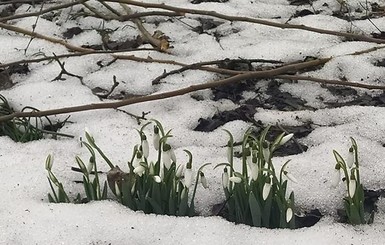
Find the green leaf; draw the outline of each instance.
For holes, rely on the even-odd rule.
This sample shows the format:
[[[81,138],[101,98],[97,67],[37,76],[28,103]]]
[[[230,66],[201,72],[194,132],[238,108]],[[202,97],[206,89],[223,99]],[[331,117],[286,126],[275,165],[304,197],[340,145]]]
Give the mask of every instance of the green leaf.
[[[349,207],[349,211],[350,215],[349,223],[356,225],[361,224],[362,224],[360,214],[359,216],[359,212],[357,208],[354,204],[355,203],[351,203]]]
[[[261,214],[261,209],[259,204],[253,192],[251,191],[249,194],[249,205],[252,218],[253,226],[257,227],[261,227],[261,223],[262,219]]]
[[[153,211],[157,214],[165,214],[162,208],[161,209],[161,205],[158,204],[153,198],[149,197],[147,197],[147,199],[152,207]]]
[[[126,206],[135,211],[137,210],[137,207],[136,202],[134,198],[131,193],[131,185],[128,183],[130,182],[126,180],[122,182],[122,202],[123,202],[122,204]]]
[[[102,200],[106,200],[107,198],[107,181],[104,182],[104,183],[102,195]]]
[[[48,193],[48,199],[50,203],[56,203],[56,202],[51,195],[51,194]]]
[[[179,205],[178,216],[186,216],[188,213],[188,188],[184,188],[182,191],[181,198]]]
[[[264,202],[262,206],[263,206],[262,219],[262,223],[263,227],[270,227],[270,220],[272,205],[272,189],[267,198]],[[261,196],[261,200],[263,200],[262,198]]]

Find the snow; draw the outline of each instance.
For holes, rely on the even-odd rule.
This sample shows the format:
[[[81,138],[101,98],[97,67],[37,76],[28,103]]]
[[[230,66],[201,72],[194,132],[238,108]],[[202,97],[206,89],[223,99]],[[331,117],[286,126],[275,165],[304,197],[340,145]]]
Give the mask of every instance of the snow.
[[[69,121],[59,132],[75,135],[74,138],[45,139],[26,143],[15,143],[7,137],[0,137],[0,244],[238,244],[385,244],[385,200],[379,200],[373,225],[353,226],[337,222],[336,208],[341,208],[345,187],[331,188],[331,175],[335,165],[332,149],[336,150],[346,157],[350,137],[354,137],[358,144],[361,167],[361,181],[367,189],[385,189],[384,147],[385,141],[384,108],[367,106],[346,106],[339,108],[325,108],[319,98],[331,102],[340,99],[318,84],[306,81],[284,84],[279,88],[307,101],[307,105],[319,108],[313,112],[309,110],[286,112],[258,108],[253,118],[267,124],[281,123],[294,126],[310,121],[317,125],[314,131],[300,141],[310,147],[302,154],[274,158],[273,162],[278,166],[290,159],[289,169],[299,183],[289,183],[289,188],[295,191],[297,212],[317,208],[325,215],[315,226],[294,230],[255,228],[231,223],[219,217],[209,216],[212,205],[222,202],[224,198],[221,187],[221,170],[212,167],[226,160],[227,134],[221,129],[227,129],[233,133],[235,140],[239,140],[251,124],[241,121],[232,121],[210,133],[194,131],[199,119],[210,117],[218,111],[233,109],[238,106],[229,100],[211,101],[211,91],[194,92],[205,99],[198,102],[189,95],[125,106],[119,109],[138,115],[149,111],[147,118],[157,119],[168,129],[172,129],[173,137],[169,140],[181,162],[188,160],[183,148],[193,152],[195,169],[207,162],[214,163],[204,170],[210,186],[208,190],[199,186],[196,198],[196,209],[203,215],[191,218],[155,215],[132,211],[113,200],[93,202],[86,204],[51,204],[46,196],[50,191],[44,167],[46,155],[53,154],[55,159],[53,170],[72,198],[83,189],[81,185],[73,183],[82,177],[69,169],[76,165],[75,156],[87,157],[86,149],[80,146],[79,138],[84,136],[84,129],[88,127],[96,141],[113,163],[125,169],[132,153],[132,147],[139,142],[137,121],[123,112],[111,109],[72,113]],[[292,29],[281,29],[249,23],[224,21],[216,30],[224,35],[218,43],[212,35],[194,33],[184,22],[193,26],[198,25],[197,16],[187,14],[181,21],[162,21],[162,17],[149,17],[145,24],[149,31],[160,30],[172,38],[171,55],[148,51],[128,53],[136,56],[190,63],[227,58],[255,58],[279,60],[286,62],[302,60],[307,56],[334,57],[323,68],[304,74],[327,79],[346,79],[369,84],[382,84],[385,76],[385,68],[372,65],[374,61],[383,59],[385,53],[383,49],[358,56],[348,54],[380,45],[364,42],[345,42],[339,37]],[[61,71],[56,61],[30,64],[31,73],[24,75],[12,75],[15,87],[0,91],[18,111],[28,105],[43,110],[101,102],[90,90],[97,86],[108,90],[112,85],[114,74],[120,84],[113,94],[124,92],[134,95],[145,95],[169,91],[217,79],[215,74],[196,70],[170,76],[154,87],[150,82],[164,72],[178,67],[173,65],[119,60],[109,66],[101,68],[95,62],[102,60],[104,65],[113,59],[107,53],[63,59],[66,69],[73,74],[83,76],[84,86],[78,78],[65,76],[65,81],[52,81]],[[297,11],[305,6],[290,6],[286,0],[231,0],[227,3],[205,3],[194,5],[185,0],[169,0],[167,4],[182,7],[216,11],[225,14],[254,17],[284,23]],[[6,63],[29,58],[41,51],[47,55],[68,53],[63,46],[34,38],[25,55],[24,53],[30,38],[0,29],[0,63]],[[101,28],[101,21],[92,17],[67,20],[68,11],[63,11],[54,23],[40,18],[37,23],[37,32],[59,38],[66,27],[79,26],[87,30],[67,41],[75,45],[100,44],[101,38],[94,28]],[[289,24],[300,24],[337,31],[348,31],[351,23],[331,16],[331,10],[339,10],[339,5],[333,0],[318,1],[312,6],[322,13],[289,20]],[[120,23],[112,21],[104,23],[106,27],[118,30],[111,36],[117,41],[140,34],[131,22]],[[31,29],[37,18],[31,17],[10,22],[17,26]],[[375,31],[369,21],[353,22],[359,30],[367,34]],[[17,13],[40,10],[25,4],[19,7]],[[373,20],[381,30],[385,30],[385,17]],[[98,169],[108,171],[108,165],[99,158]],[[358,89],[358,93],[374,95],[379,92]],[[62,121],[69,115],[56,115],[53,119]],[[244,93],[244,98],[251,98],[257,94]],[[349,1],[355,9],[360,1]],[[267,82],[260,81],[255,87],[263,87]],[[146,2],[161,3],[164,1],[148,0]],[[380,5],[385,5],[385,1],[377,0]],[[153,23],[161,19],[158,27]],[[75,6],[73,12],[80,8]]]

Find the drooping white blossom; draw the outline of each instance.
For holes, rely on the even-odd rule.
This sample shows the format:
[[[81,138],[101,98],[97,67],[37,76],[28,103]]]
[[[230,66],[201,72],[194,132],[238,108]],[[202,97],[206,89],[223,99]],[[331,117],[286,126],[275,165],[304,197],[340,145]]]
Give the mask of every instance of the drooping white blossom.
[[[291,220],[293,216],[293,210],[289,207],[288,209],[287,207],[286,214],[286,221],[288,224]]]
[[[291,133],[287,135],[283,137],[282,137],[281,141],[279,143],[280,147],[281,146],[288,142],[294,135],[295,134]]]

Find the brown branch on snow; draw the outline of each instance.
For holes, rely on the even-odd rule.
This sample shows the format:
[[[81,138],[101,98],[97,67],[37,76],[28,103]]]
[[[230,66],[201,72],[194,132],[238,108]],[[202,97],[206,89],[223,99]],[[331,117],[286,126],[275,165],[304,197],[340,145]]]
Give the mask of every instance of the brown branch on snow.
[[[42,111],[24,112],[16,112],[9,115],[1,116],[0,118],[0,122],[6,121],[18,117],[37,117],[61,114],[100,109],[114,109],[125,106],[145,102],[169,98],[184,95],[192,92],[240,82],[249,79],[259,79],[277,76],[284,74],[289,71],[296,71],[324,64],[332,58],[326,58],[304,62],[298,64],[294,64],[268,70],[251,72],[235,75],[231,77],[215,81],[202,83],[201,84],[193,85],[180,89],[168,92],[137,97],[115,102],[96,103],[78,106],[55,109]]]
[[[255,18],[248,17],[227,15],[212,11],[184,8],[175,7],[170,5],[163,4],[141,2],[130,0],[105,0],[108,2],[115,2],[124,3],[145,8],[155,8],[167,10],[172,11],[180,15],[180,16],[184,16],[186,13],[194,15],[203,15],[210,16],[230,21],[238,21],[247,22],[269,26],[285,29],[296,29],[308,31],[322,34],[326,34],[343,37],[355,40],[370,42],[379,43],[385,43],[385,40],[352,33],[342,32],[335,31],[317,28],[312,27],[303,25],[298,25],[283,23],[274,22]]]
[[[156,49],[150,48],[129,48],[131,49],[113,50],[97,50],[79,53],[72,53],[59,55],[53,56],[45,56],[41,58],[31,59],[18,60],[18,61],[7,63],[1,64],[0,62],[0,68],[8,67],[13,65],[31,63],[36,63],[49,60],[53,60],[56,58],[60,59],[65,58],[76,57],[88,55],[106,54],[110,54],[122,52],[146,51],[153,51]]]
[[[33,37],[45,40],[54,43],[60,44],[66,47],[67,49],[80,52],[89,52],[94,50],[80,47],[70,44],[63,40],[43,35],[36,32],[30,31],[25,29],[0,22],[0,28],[23,34]]]
[[[84,2],[86,2],[89,0],[79,0],[55,6],[54,6],[37,12],[21,14],[11,16],[0,18],[0,22],[4,22],[10,20],[18,19],[28,17],[34,16],[38,16],[49,12],[57,10],[62,9],[76,5],[80,4]]]
[[[292,75],[277,75],[279,76],[275,76],[275,78],[285,79],[294,80],[298,80],[311,81],[323,84],[335,85],[339,85],[353,87],[368,89],[372,89],[385,90],[385,86],[378,85],[362,84],[364,83],[351,82],[339,80],[333,80],[317,78],[312,77],[308,76]]]
[[[131,20],[137,25],[137,26],[139,30],[142,34],[143,39],[149,42],[152,46],[156,47],[159,51],[166,52],[169,47],[169,44],[167,40],[163,38],[156,38],[151,35],[144,26],[140,18],[135,18]],[[124,9],[127,14],[128,15],[129,15],[133,14],[130,8],[125,4],[121,3],[122,8]]]
[[[191,69],[196,70],[201,70],[218,73],[226,75],[236,75],[249,73],[254,71],[239,71],[227,69],[212,67],[207,67],[204,65],[210,65],[217,64],[227,60],[221,60],[201,62],[196,63],[192,64],[186,64],[172,60],[164,60],[148,58],[143,58],[132,55],[112,55],[118,59],[124,59],[136,61],[140,62],[153,63],[158,63],[169,64],[173,65],[182,66],[182,68],[176,69],[169,72],[164,73],[153,80],[151,84],[158,84],[160,80],[170,75],[180,73],[187,70]],[[289,75],[279,75],[274,77],[276,78],[294,80],[302,80],[311,81],[324,84],[336,85],[340,85],[354,87],[369,89],[378,89],[382,90],[385,89],[385,86],[374,85],[338,80],[332,80],[310,77],[311,76]],[[277,64],[281,63],[281,67],[294,65],[302,63],[298,61],[286,64],[283,64],[281,62],[272,60],[256,59],[249,60],[253,62],[273,63]]]

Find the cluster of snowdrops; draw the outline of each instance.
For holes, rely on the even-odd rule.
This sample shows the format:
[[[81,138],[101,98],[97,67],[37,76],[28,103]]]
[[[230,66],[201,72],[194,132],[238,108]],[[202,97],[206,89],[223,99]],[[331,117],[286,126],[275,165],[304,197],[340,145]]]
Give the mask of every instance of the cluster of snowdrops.
[[[178,164],[172,146],[166,142],[171,136],[171,130],[166,132],[161,123],[153,119],[142,126],[138,132],[140,139],[140,144],[134,146],[132,156],[128,163],[128,171],[124,172],[119,167],[115,166],[96,143],[92,135],[86,129],[85,136],[86,140],[81,143],[87,148],[91,156],[85,163],[79,156],[75,158],[83,177],[85,195],[83,199],[79,193],[73,202],[84,202],[107,199],[108,186],[119,202],[133,210],[140,210],[146,213],[150,213],[181,216],[195,216],[194,201],[198,185],[202,184],[207,189],[207,181],[203,171],[210,163],[203,164],[197,171],[193,171],[193,156],[188,150],[184,150],[188,157],[187,163]],[[223,168],[222,179],[223,188],[226,199],[223,205],[229,221],[246,224],[257,227],[280,228],[295,228],[295,220],[294,215],[295,205],[294,192],[287,193],[287,181],[298,181],[286,168],[289,161],[284,164],[279,171],[275,170],[272,159],[275,150],[291,139],[293,135],[282,133],[271,142],[265,138],[270,127],[266,127],[257,138],[252,134],[250,129],[245,132],[240,146],[236,146],[231,133],[225,130],[229,137],[227,148],[227,162],[218,164],[214,168]],[[346,186],[346,195],[343,199],[345,204],[345,211],[349,224],[362,224],[367,222],[364,215],[364,194],[362,184],[360,183],[357,147],[355,140],[351,139],[352,143],[348,157],[345,161],[337,151],[333,152],[337,163],[335,167],[334,185],[338,185],[343,173]],[[71,202],[62,184],[52,172],[53,158],[50,154],[46,160],[45,167],[48,173],[48,178],[52,193],[48,195],[49,201],[57,203],[64,202]],[[101,183],[96,161],[97,152],[111,168],[107,174],[107,180]],[[234,161],[240,161],[235,156],[235,147],[240,147],[241,170],[237,171],[234,167]],[[152,140],[147,139],[146,130],[152,126]],[[157,158],[151,161],[148,156],[153,149]],[[149,141],[153,141],[151,147]]]

